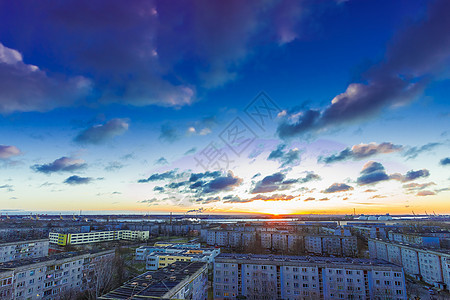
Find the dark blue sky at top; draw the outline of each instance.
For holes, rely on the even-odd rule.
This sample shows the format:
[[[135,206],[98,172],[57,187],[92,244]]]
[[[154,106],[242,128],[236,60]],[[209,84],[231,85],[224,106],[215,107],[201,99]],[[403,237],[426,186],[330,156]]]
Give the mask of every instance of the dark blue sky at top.
[[[244,63],[237,68],[239,74],[237,79],[217,88],[198,90],[198,100],[189,107],[185,107],[181,110],[151,106],[142,108],[122,105],[100,106],[95,103],[97,92],[90,95],[92,103],[86,107],[72,107],[68,109],[58,109],[48,113],[51,117],[30,113],[22,122],[30,122],[37,126],[47,126],[48,122],[66,122],[79,116],[86,122],[97,115],[99,111],[108,116],[132,114],[135,119],[151,119],[157,121],[186,118],[186,116],[208,116],[216,113],[218,108],[224,107],[241,109],[244,101],[250,101],[260,89],[269,92],[283,108],[305,104],[323,108],[336,94],[343,91],[347,84],[361,79],[361,73],[372,65],[382,60],[386,46],[395,31],[403,27],[409,22],[422,16],[427,6],[427,1],[351,1],[338,6],[331,2],[313,6],[312,11],[306,18],[304,28],[300,29],[299,39],[281,47],[275,44],[261,45],[251,49],[251,53]],[[52,46],[45,43],[46,39],[40,39],[39,32],[33,32],[32,37],[25,21],[6,9],[0,11],[2,22],[0,33],[2,43],[10,48],[17,49],[23,54],[25,63],[37,65],[43,69],[68,75],[81,75],[68,68],[64,60],[55,59],[49,52]],[[175,72],[183,75],[196,85],[192,64],[198,64],[198,60],[188,59],[177,64]],[[65,38],[71,39],[70,32]],[[89,72],[80,74],[89,76]],[[48,121],[42,123],[42,117]],[[21,10],[18,3],[16,10]]]
[[[426,0],[270,1],[151,1],[71,1],[55,3],[51,1],[0,1],[0,145],[17,147],[21,153],[10,154],[0,147],[0,169],[13,171],[0,175],[0,182],[11,181],[18,191],[20,179],[27,178],[38,189],[46,180],[66,190],[65,178],[77,174],[87,178],[82,182],[94,190],[88,197],[122,185],[123,202],[155,196],[127,194],[125,187],[156,172],[187,169],[183,158],[186,151],[193,148],[198,151],[217,138],[224,127],[237,116],[245,118],[244,109],[260,91],[265,91],[284,112],[265,131],[257,130],[261,162],[248,156],[248,164],[266,176],[280,170],[287,179],[308,172],[321,173],[320,157],[354,145],[376,143],[375,155],[386,153],[384,181],[392,180],[390,175],[432,166],[431,177],[436,183],[436,195],[449,184],[439,161],[448,153],[449,135],[449,101],[450,25],[444,17],[450,6],[444,1]],[[324,191],[334,183],[357,185],[356,178],[364,163],[375,157],[356,158],[348,174],[320,175],[324,185],[315,189]],[[81,159],[87,166],[70,173],[39,174],[32,165],[49,163],[63,157],[70,157],[60,162],[70,165]],[[265,169],[269,154],[280,144],[299,160],[286,168],[282,157],[274,170]],[[258,183],[248,174],[240,174],[237,167],[232,178],[240,184],[223,188],[227,192],[242,188],[241,193],[250,191]],[[392,150],[377,148],[385,141],[400,146]],[[104,172],[109,166],[120,163],[115,174]],[[418,154],[412,158],[407,157],[407,149]],[[318,165],[302,164],[309,159]],[[156,163],[163,156],[167,164]]]

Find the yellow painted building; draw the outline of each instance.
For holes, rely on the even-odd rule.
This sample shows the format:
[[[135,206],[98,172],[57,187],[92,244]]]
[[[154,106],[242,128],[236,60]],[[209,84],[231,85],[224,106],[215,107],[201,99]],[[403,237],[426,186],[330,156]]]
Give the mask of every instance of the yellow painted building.
[[[164,254],[159,257],[159,261],[158,268],[162,268],[167,266],[173,263],[180,261],[190,262],[192,258],[193,257],[185,256],[187,255],[168,254]]]
[[[50,243],[60,245],[60,246],[85,244],[118,240],[147,240],[149,237],[149,231],[144,231],[118,230],[120,231],[98,231],[82,233],[49,233],[49,237]]]

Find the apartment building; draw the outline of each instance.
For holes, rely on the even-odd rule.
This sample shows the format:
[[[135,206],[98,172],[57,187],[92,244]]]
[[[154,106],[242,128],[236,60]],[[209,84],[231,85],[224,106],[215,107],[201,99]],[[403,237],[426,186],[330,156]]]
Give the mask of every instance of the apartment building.
[[[388,231],[388,239],[391,241],[399,243],[403,243],[420,246],[436,248],[440,248],[440,238],[436,236],[434,236],[423,234],[408,234],[390,231],[389,233]]]
[[[113,241],[118,240],[145,240],[149,239],[149,231],[142,231],[120,230],[115,231],[97,231],[82,233],[61,233],[53,232],[49,233],[49,237],[50,243],[60,245],[60,246],[85,244],[101,242]]]
[[[298,256],[281,256],[237,254],[222,254],[216,257],[214,265],[214,299],[237,299],[244,296],[248,299],[283,299],[287,300],[298,299],[393,299],[400,300],[407,299],[404,274],[402,268],[387,262],[376,260],[316,257]]]
[[[138,276],[125,283],[120,287],[98,298],[99,299],[114,299],[118,300],[123,299],[131,300],[136,299],[182,299],[203,300],[207,299],[207,287],[208,273],[207,264],[199,262],[178,262],[156,271],[149,271]]]
[[[439,288],[445,289],[449,290],[450,282],[450,252],[442,250],[438,251],[400,243],[396,243],[387,241],[371,239],[369,242],[369,251],[370,257],[384,260],[403,267],[406,274],[413,276]]]
[[[271,249],[285,251],[291,250],[292,251],[298,250],[299,251],[303,251],[304,247],[304,236],[299,234],[286,231],[281,231],[277,232],[271,231],[265,231],[260,233],[261,243],[261,247],[267,249]]]
[[[113,250],[109,251],[76,253],[61,253],[46,257],[22,259],[3,263],[0,263],[0,298],[7,300],[11,299],[18,300],[52,299],[56,297],[61,297],[65,293],[71,291],[79,292],[87,288],[87,283],[85,273],[88,268],[91,267],[92,259],[102,257],[114,258],[115,252]]]
[[[306,251],[311,253],[323,255],[348,256],[352,257],[356,256],[357,252],[357,238],[354,236],[323,235],[322,235],[309,235],[304,237],[304,243]]]
[[[34,240],[16,241],[4,243],[0,243],[0,263],[3,262],[13,261],[18,259],[29,258],[42,257],[48,255],[49,245],[49,239],[40,239],[38,240]]]
[[[207,234],[207,244],[213,246],[232,247],[236,247],[247,246],[255,243],[256,239],[256,232],[252,231],[248,231],[217,230],[209,230]]]
[[[187,250],[180,252],[163,253],[159,252],[154,252],[146,257],[146,270],[155,270],[166,267],[166,266],[180,261],[183,262],[203,262],[208,263],[211,268],[214,261],[215,257],[220,254],[220,249],[216,249],[212,251],[205,251],[205,252],[198,250]]]

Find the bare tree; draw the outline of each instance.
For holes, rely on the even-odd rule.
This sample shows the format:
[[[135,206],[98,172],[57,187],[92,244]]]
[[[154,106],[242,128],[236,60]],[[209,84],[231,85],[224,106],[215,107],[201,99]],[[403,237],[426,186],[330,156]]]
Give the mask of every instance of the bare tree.
[[[98,256],[100,257],[92,258],[86,267],[84,278],[86,286],[85,299],[93,300],[115,288],[119,279],[117,275],[119,274],[118,269],[117,261],[116,257],[110,256]]]
[[[277,286],[275,281],[277,277],[271,278],[269,273],[259,270],[252,273],[252,277],[250,279],[250,283],[246,285],[248,287],[246,292],[248,299],[266,299],[268,300],[273,299],[277,299]]]

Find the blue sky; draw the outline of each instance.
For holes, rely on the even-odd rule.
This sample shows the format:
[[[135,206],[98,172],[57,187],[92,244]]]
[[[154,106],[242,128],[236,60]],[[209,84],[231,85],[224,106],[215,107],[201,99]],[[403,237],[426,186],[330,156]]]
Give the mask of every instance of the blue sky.
[[[176,1],[169,4],[163,1],[136,1],[131,4],[120,1],[67,1],[56,5],[50,2],[0,1],[0,202],[3,210],[25,210],[169,212],[199,211],[213,213],[351,213],[355,207],[361,213],[408,213],[432,210],[448,214],[449,178],[449,119],[450,5],[445,1],[281,1]],[[203,166],[197,163],[209,151],[222,159]],[[257,110],[265,116],[251,114]]]

